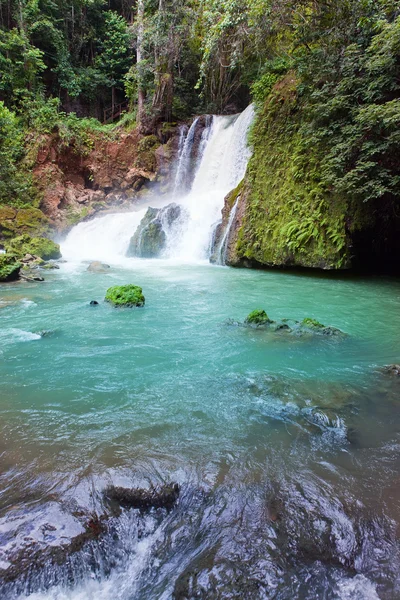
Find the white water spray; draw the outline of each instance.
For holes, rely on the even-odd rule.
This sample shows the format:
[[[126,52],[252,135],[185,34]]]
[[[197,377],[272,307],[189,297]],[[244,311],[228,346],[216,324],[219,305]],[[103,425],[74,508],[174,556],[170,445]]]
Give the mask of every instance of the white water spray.
[[[199,166],[189,193],[182,197],[164,197],[151,202],[151,206],[162,207],[174,201],[183,207],[182,216],[175,225],[167,233],[167,246],[164,257],[183,262],[196,262],[208,259],[213,231],[217,222],[221,220],[221,212],[226,194],[240,182],[245,173],[250,153],[247,143],[247,134],[254,115],[253,107],[249,106],[240,116],[213,116],[210,127],[206,128],[203,134],[199,149],[201,153]],[[69,260],[103,260],[114,263],[125,262],[128,245],[147,209],[137,207],[135,212],[107,215],[79,224],[73,228],[62,246],[63,255]],[[181,150],[175,183],[179,188],[178,177],[183,176],[184,162],[190,154],[196,121],[193,122]]]

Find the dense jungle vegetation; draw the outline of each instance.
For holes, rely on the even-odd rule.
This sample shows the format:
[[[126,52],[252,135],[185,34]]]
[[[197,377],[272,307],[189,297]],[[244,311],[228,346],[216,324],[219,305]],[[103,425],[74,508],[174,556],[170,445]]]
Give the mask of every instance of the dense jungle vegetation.
[[[360,212],[360,222],[366,219],[357,207],[376,202],[388,222],[398,218],[400,185],[400,8],[398,0],[140,0],[129,2],[122,0],[0,0],[0,203],[21,206],[41,203],[28,174],[33,158],[29,149],[40,134],[57,131],[64,141],[85,139],[88,132],[113,128],[103,122],[118,109],[125,111],[120,126],[138,126],[144,134],[153,133],[160,122],[175,122],[203,112],[235,113],[254,100],[259,116],[253,143],[260,150],[260,136],[280,136],[279,151],[287,156],[291,182],[286,191],[302,202],[295,184],[301,179],[313,180],[309,190],[320,208],[326,200],[326,191],[342,206],[352,203],[354,214]],[[315,215],[306,215],[301,223],[284,222],[282,243],[302,245],[313,237]],[[333,228],[324,242],[335,246],[333,262],[341,266],[340,248],[345,244],[343,229]],[[267,117],[280,109],[272,131]],[[338,217],[343,223],[347,213],[343,209]],[[325,218],[322,208],[319,219]]]

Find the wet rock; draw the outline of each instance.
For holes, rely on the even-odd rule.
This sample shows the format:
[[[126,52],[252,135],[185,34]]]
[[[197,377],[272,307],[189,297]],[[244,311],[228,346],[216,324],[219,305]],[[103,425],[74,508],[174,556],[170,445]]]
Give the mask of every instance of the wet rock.
[[[154,508],[161,508],[172,509],[179,496],[180,490],[178,483],[171,483],[158,488],[145,489],[137,488],[128,488],[111,486],[105,490],[104,495],[107,500],[113,505],[129,509],[131,508],[144,510]]]
[[[105,297],[105,301],[109,302],[116,307],[142,307],[145,303],[145,298],[142,292],[142,288],[132,284],[121,286],[114,286],[108,289]]]
[[[24,281],[33,282],[43,282],[44,278],[39,275],[34,271],[30,269],[25,269],[20,271],[19,278]]]
[[[34,333],[36,333],[42,337],[49,337],[55,334],[54,330],[40,330],[36,332]]]
[[[305,318],[300,324],[300,331],[308,331],[328,336],[341,336],[346,335],[342,331],[336,328],[330,326],[326,326],[322,324],[316,320],[311,318]]]
[[[346,334],[340,330],[330,326],[326,326],[311,318],[305,318],[302,322],[290,319],[284,319],[276,321],[271,320],[263,309],[258,309],[250,313],[242,325],[254,327],[262,329],[268,329],[274,332],[285,332],[300,336],[307,335],[317,335],[344,337]],[[241,324],[229,319],[228,324]]]
[[[161,209],[158,209],[149,207],[139,226],[130,241],[127,253],[127,256],[134,256],[142,258],[156,258],[160,256],[166,246],[167,237],[166,233],[171,227],[175,221],[177,221],[181,214],[181,206],[173,203]]]
[[[100,304],[96,301],[94,300],[93,300],[91,301],[90,302],[90,306],[96,306]]]
[[[46,262],[42,264],[41,263],[40,268],[47,270],[56,270],[60,269],[59,265],[53,262]]]
[[[99,261],[94,261],[89,264],[87,271],[95,273],[107,273],[110,268],[110,265],[103,263]]]
[[[393,365],[388,365],[382,368],[383,372],[389,375],[397,377],[398,376],[400,376],[400,364],[391,364]]]
[[[39,571],[50,565],[61,565],[67,562],[71,555],[76,553],[83,549],[85,545],[92,541],[97,540],[106,530],[105,522],[108,516],[104,515],[100,516],[94,515],[85,523],[84,531],[71,539],[70,543],[60,546],[51,546],[44,548],[38,547],[38,544],[32,544],[13,557],[11,561],[11,566],[6,569],[0,569],[0,574],[1,578],[4,583],[11,583],[35,571]],[[54,527],[50,524],[45,525],[49,531]]]
[[[265,311],[261,309],[256,309],[249,314],[245,320],[245,324],[258,326],[263,325],[263,326],[271,324],[272,322]]]

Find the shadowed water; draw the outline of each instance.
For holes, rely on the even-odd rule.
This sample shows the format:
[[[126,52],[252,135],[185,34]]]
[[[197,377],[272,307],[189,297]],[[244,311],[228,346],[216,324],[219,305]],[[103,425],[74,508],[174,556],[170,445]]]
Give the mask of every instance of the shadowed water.
[[[381,373],[377,367],[399,360],[400,283],[393,279],[332,278],[290,273],[239,271],[206,265],[177,265],[167,261],[125,260],[125,267],[114,265],[106,275],[87,273],[85,263],[68,263],[46,277],[46,283],[0,285],[0,461],[0,566],[3,570],[0,597],[62,600],[205,599],[394,599],[399,597],[399,381]],[[180,499],[172,510],[123,510],[120,516],[109,513],[101,492],[111,483],[131,487],[147,487],[173,481],[181,485]],[[242,320],[254,308],[265,308],[272,319],[313,317],[350,334],[345,339],[302,337],[226,325],[227,318]],[[61,561],[41,560],[36,551],[68,544],[94,515],[107,515],[104,533]],[[147,301],[145,309],[117,310],[102,301],[108,286],[121,283],[141,284]],[[6,567],[17,564],[20,571],[9,578]],[[99,300],[99,306],[89,307],[89,300]]]

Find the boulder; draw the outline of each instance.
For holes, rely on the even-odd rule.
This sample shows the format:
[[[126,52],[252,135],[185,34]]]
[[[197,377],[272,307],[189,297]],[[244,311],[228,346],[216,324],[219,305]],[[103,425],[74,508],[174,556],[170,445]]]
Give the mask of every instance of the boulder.
[[[310,318],[305,318],[300,324],[299,331],[305,333],[309,332],[316,333],[328,336],[341,336],[346,335],[342,331],[334,327],[326,326],[314,319]]]
[[[127,252],[127,256],[132,257],[134,256],[142,258],[158,258],[166,247],[167,237],[166,233],[179,218],[181,214],[181,207],[173,202],[171,204],[161,209],[158,209],[149,207],[131,240]]]
[[[87,271],[95,273],[107,273],[110,268],[110,265],[96,261],[94,261],[89,264]]]
[[[0,282],[8,281],[17,280],[22,266],[21,262],[13,255],[1,254],[0,257]]]
[[[306,318],[301,321],[289,319],[284,319],[276,321],[271,320],[263,309],[257,309],[248,315],[243,324],[228,320],[228,324],[232,324],[248,326],[259,328],[267,328],[274,332],[283,332],[292,333],[297,336],[318,335],[342,337],[347,335],[339,329],[330,326],[326,326],[314,319],[310,318]]]
[[[100,304],[96,301],[94,300],[93,300],[91,301],[90,302],[90,306],[96,306]]]
[[[245,324],[258,326],[262,325],[264,326],[273,323],[269,318],[267,314],[264,310],[260,309],[256,309],[249,314],[245,320]]]
[[[145,303],[145,298],[142,292],[142,288],[132,284],[121,286],[114,286],[108,289],[105,297],[105,301],[109,302],[116,307],[142,307]]]
[[[40,237],[31,237],[28,235],[22,235],[11,240],[5,244],[6,249],[10,254],[14,254],[19,257],[23,257],[26,255],[32,255],[40,258],[44,260],[56,259],[61,258],[60,246],[48,238]]]

